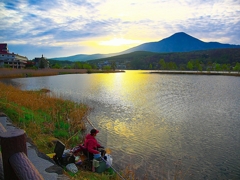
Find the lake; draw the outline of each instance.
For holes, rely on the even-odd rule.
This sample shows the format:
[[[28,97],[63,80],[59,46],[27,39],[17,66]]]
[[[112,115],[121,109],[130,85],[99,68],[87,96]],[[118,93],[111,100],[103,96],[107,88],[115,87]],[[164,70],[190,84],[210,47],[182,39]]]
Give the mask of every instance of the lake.
[[[101,144],[112,150],[113,163],[113,167],[119,171],[128,165],[136,174],[139,179],[143,179],[145,175],[150,179],[236,179],[240,179],[240,77],[229,76],[185,75],[178,75],[150,74],[143,71],[127,71],[124,73],[94,74],[77,74],[27,78],[21,78],[1,80],[3,82],[13,84],[20,87],[25,90],[31,90],[45,88],[49,89],[55,94],[61,97],[86,104],[92,108],[88,118],[92,123],[100,132],[97,137]]]

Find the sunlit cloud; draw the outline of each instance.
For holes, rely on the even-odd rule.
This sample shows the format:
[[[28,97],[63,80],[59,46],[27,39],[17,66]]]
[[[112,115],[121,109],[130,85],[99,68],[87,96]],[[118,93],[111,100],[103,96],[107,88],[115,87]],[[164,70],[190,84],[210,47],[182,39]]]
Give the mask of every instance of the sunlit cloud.
[[[128,44],[138,44],[142,41],[138,40],[134,40],[121,38],[114,38],[112,39],[107,41],[103,41],[99,43],[100,45],[109,46],[120,46]]]

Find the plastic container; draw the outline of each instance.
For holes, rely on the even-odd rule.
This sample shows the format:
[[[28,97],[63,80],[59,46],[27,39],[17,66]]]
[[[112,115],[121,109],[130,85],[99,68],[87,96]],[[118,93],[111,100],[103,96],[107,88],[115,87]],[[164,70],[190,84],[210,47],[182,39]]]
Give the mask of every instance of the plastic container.
[[[102,156],[100,154],[94,154],[94,159],[98,159]]]
[[[95,167],[95,172],[100,173],[104,172],[107,168],[106,163],[102,158],[98,158],[97,160],[99,161],[99,165],[96,169]]]

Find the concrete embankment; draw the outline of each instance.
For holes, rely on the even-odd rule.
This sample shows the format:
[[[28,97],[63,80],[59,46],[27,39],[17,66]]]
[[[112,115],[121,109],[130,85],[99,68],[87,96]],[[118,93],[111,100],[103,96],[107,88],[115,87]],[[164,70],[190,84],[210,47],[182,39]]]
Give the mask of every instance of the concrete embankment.
[[[69,180],[69,178],[65,175],[63,173],[63,169],[57,165],[56,166],[55,162],[46,155],[38,151],[37,147],[31,142],[31,139],[27,138],[26,147],[27,145],[27,156],[28,158],[36,168],[42,176],[44,180]],[[17,128],[18,127],[13,126],[10,119],[4,114],[0,112],[0,122],[7,131],[10,130]],[[2,158],[2,154],[0,154],[0,179],[4,179],[3,168]]]

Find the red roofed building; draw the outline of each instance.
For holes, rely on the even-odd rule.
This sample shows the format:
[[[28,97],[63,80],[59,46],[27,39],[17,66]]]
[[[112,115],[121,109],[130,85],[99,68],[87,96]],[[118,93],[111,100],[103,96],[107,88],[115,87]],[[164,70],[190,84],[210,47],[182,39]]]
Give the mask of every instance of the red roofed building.
[[[7,46],[7,43],[0,43],[0,67],[4,67],[5,66],[19,69],[24,68],[25,68],[26,65],[28,60],[27,57],[22,56],[17,54],[11,53],[10,54]]]

